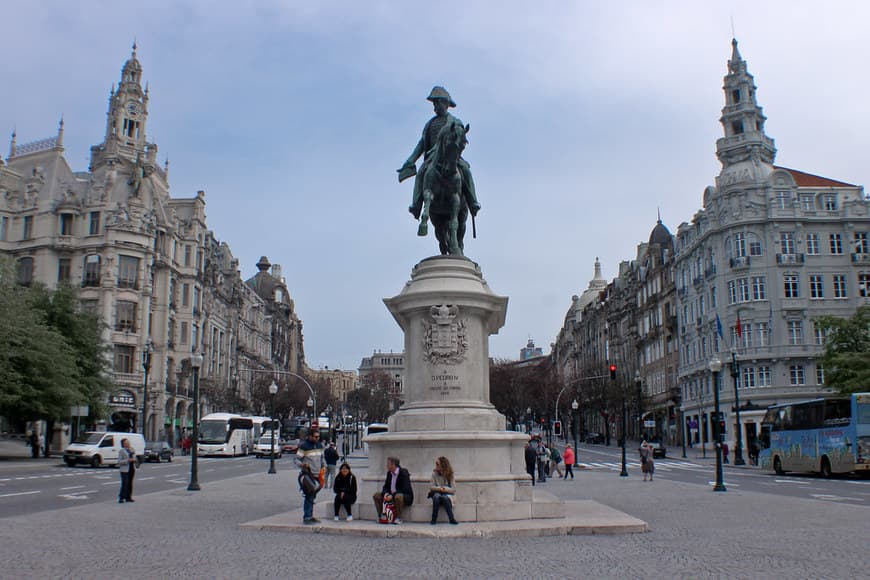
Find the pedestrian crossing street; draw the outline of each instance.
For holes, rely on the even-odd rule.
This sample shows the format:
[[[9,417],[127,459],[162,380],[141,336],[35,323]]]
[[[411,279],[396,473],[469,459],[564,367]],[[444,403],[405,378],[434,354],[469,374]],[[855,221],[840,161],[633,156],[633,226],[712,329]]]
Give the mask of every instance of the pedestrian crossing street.
[[[662,471],[691,470],[702,471],[710,469],[691,462],[676,460],[655,460],[655,467],[656,472]],[[589,469],[604,469],[621,471],[622,467],[621,462],[580,462],[581,467]],[[642,464],[638,461],[627,461],[626,468],[640,469]]]

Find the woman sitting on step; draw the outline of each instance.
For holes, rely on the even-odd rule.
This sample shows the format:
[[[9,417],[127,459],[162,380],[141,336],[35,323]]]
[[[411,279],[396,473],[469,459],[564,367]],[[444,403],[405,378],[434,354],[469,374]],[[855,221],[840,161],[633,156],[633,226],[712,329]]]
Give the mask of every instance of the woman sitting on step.
[[[455,493],[454,473],[448,458],[441,456],[435,462],[435,467],[432,473],[429,495],[433,502],[431,525],[436,525],[440,508],[442,505],[448,517],[450,524],[458,524],[453,514],[452,497]]]

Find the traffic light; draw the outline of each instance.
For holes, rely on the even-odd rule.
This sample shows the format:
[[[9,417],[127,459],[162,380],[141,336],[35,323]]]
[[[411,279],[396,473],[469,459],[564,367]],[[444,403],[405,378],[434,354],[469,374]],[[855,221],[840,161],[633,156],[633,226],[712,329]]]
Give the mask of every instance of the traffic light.
[[[711,413],[711,419],[713,431],[713,439],[720,442],[724,440],[724,437],[727,432],[724,412],[714,413]]]
[[[612,380],[616,380],[616,373],[617,367],[615,364],[611,364],[609,367],[610,379]]]
[[[562,426],[561,421],[555,421],[554,424],[554,435],[558,437],[559,436],[561,436],[562,432]]]

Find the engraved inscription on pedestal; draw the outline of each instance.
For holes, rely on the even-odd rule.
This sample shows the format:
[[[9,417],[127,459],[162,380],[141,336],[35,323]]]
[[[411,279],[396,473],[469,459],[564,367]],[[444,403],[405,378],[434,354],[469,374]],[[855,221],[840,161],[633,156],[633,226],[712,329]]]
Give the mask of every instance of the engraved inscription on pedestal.
[[[442,304],[430,307],[429,319],[423,319],[424,332],[423,359],[433,365],[455,365],[461,363],[464,359],[468,346],[465,321],[459,318],[459,306]]]

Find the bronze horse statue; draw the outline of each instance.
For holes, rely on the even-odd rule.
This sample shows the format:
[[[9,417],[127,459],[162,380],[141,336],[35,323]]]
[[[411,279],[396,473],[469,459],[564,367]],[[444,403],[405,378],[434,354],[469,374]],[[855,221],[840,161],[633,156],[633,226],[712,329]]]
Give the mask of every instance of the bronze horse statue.
[[[462,192],[462,176],[457,164],[461,155],[468,142],[466,136],[470,129],[469,125],[462,126],[460,122],[448,122],[439,132],[430,163],[423,177],[423,206],[418,229],[418,236],[426,236],[428,232],[428,220],[432,222],[442,255],[463,255],[465,230],[469,209]]]

